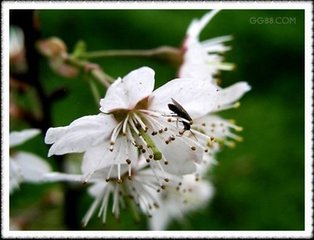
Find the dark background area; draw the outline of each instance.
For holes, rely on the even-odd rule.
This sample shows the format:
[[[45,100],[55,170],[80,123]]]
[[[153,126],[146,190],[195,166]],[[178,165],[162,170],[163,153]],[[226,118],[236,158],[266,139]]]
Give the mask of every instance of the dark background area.
[[[247,81],[253,89],[242,98],[240,108],[225,111],[220,115],[234,120],[245,129],[239,133],[244,139],[233,148],[226,147],[217,155],[218,163],[207,176],[215,185],[216,193],[213,199],[205,209],[188,214],[185,224],[175,221],[169,226],[168,230],[304,230],[304,10],[222,10],[204,30],[201,36],[203,40],[224,35],[231,35],[235,38],[229,44],[233,49],[226,54],[226,61],[236,63],[236,71],[221,73],[222,86],[228,86],[239,81]],[[84,40],[89,51],[117,49],[147,49],[165,45],[180,47],[187,27],[193,18],[199,18],[208,11],[201,10],[43,10],[38,12],[40,23],[40,33],[42,38],[57,36],[65,42],[70,52],[78,40]],[[51,123],[52,127],[67,125],[75,119],[85,115],[98,113],[99,106],[95,105],[93,97],[84,76],[80,75],[72,79],[60,77],[51,70],[45,58],[40,57],[38,76],[44,92],[50,93],[57,88],[65,89],[66,97],[52,105]],[[176,76],[177,68],[152,59],[120,57],[93,60],[102,66],[105,72],[114,77],[123,76],[132,70],[144,65],[152,67],[156,72],[156,88]],[[27,214],[38,207],[46,196],[52,193],[62,197],[60,184],[51,184],[37,185],[23,184],[20,190],[10,196],[10,215],[14,218]],[[62,230],[67,228],[62,222],[63,208],[57,204],[41,210],[40,217],[34,217],[26,228],[32,230]],[[95,215],[86,229],[126,230],[144,230],[148,228],[144,218],[137,225],[126,208],[121,213],[119,222],[109,213],[107,218],[108,222],[104,227]],[[46,158],[48,147],[44,144],[42,135],[24,144],[20,149],[26,149]],[[82,193],[77,214],[80,221],[93,200]],[[258,23],[252,24],[249,20],[253,18],[289,19],[293,22],[283,24]],[[11,120],[10,131],[30,127],[23,120]],[[25,94],[16,98],[26,107],[34,108],[33,101],[24,101],[30,97]],[[55,168],[59,168],[52,159],[48,159]]]

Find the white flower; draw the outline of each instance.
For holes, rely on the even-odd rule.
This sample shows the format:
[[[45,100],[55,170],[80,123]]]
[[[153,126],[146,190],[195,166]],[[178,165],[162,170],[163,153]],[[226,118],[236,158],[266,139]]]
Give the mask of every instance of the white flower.
[[[10,190],[11,194],[16,188],[18,188],[21,182],[30,182],[35,183],[43,181],[43,174],[50,172],[50,166],[42,159],[34,154],[22,151],[12,151],[10,155],[10,160],[9,164],[10,168]],[[11,132],[10,135],[10,148],[23,144],[26,141],[34,137],[40,133],[40,130],[36,129],[27,129],[27,130]]]
[[[189,212],[194,211],[198,209],[207,205],[209,200],[213,197],[214,189],[211,183],[207,181],[200,181],[195,179],[194,175],[184,175],[182,183],[181,181],[177,187],[169,187],[159,195],[159,203],[160,207],[153,211],[152,217],[149,222],[150,229],[155,230],[165,230],[168,225],[172,219],[179,220],[183,220],[185,215]]]
[[[185,40],[183,44],[183,63],[180,68],[179,77],[190,77],[198,79],[205,79],[215,82],[213,77],[221,70],[232,70],[235,66],[232,64],[223,62],[223,57],[220,55],[231,49],[231,48],[224,45],[224,42],[231,40],[233,38],[230,36],[223,36],[207,40],[200,42],[199,37],[201,32],[204,28],[219,11],[220,10],[213,10],[206,14],[200,19],[194,19],[189,26],[187,31]]]
[[[10,50],[9,48],[10,54],[10,70],[18,73],[22,73],[26,71],[27,69],[27,65],[25,57],[24,35],[22,29],[16,26],[10,26]]]
[[[24,34],[20,27],[12,26],[10,28],[10,58],[14,58],[16,56],[20,54],[24,51]]]
[[[68,126],[64,127],[51,128],[46,132],[45,142],[52,145],[47,156],[76,152],[84,152],[91,149],[96,153],[93,158],[84,158],[83,165],[87,180],[93,172],[106,166],[110,165],[117,170],[118,178],[121,178],[121,165],[128,163],[130,170],[132,166],[138,159],[138,151],[140,150],[151,166],[163,172],[180,175],[192,173],[196,170],[195,162],[200,162],[207,147],[207,142],[211,141],[210,137],[193,130],[197,138],[193,138],[190,134],[182,134],[183,122],[187,124],[187,120],[175,114],[168,108],[168,104],[174,99],[182,105],[192,119],[204,116],[210,112],[226,108],[248,91],[250,87],[245,83],[239,83],[225,89],[220,89],[207,81],[191,81],[191,79],[176,79],[169,82],[154,91],[154,71],[146,66],[131,72],[126,76],[115,81],[108,89],[105,97],[100,102],[102,113],[77,119]],[[111,171],[106,178],[110,179]],[[206,141],[205,145],[199,144]]]
[[[230,50],[230,47],[225,46],[224,42],[231,40],[231,36],[225,36],[212,39],[201,42],[199,39],[201,32],[219,11],[220,10],[213,10],[206,14],[200,19],[194,19],[188,28],[183,46],[184,55],[183,56],[183,63],[180,68],[179,77],[188,77],[194,80],[192,81],[206,80],[217,86],[217,89],[224,90],[217,85],[215,77],[220,70],[232,70],[233,65],[228,63],[224,63],[221,55],[226,51]],[[197,174],[204,172],[208,169],[211,164],[209,163],[214,163],[213,158],[215,153],[220,150],[222,145],[234,146],[234,142],[229,139],[240,141],[240,137],[232,133],[231,129],[239,131],[241,128],[213,114],[218,111],[240,106],[238,102],[230,101],[219,106],[219,108],[200,118],[193,119],[192,129],[211,137],[214,141],[208,142],[209,149],[210,147],[209,155],[205,154],[202,163],[198,165]],[[240,96],[251,88],[245,83],[238,83],[228,88],[224,89],[225,96]],[[202,144],[206,144],[204,141]]]
[[[86,226],[91,218],[99,208],[98,217],[102,217],[102,222],[105,223],[109,206],[110,198],[112,198],[112,204],[111,211],[117,219],[120,214],[120,208],[127,206],[132,209],[137,219],[139,210],[151,217],[154,208],[159,208],[158,200],[158,196],[170,186],[177,186],[183,179],[174,175],[168,174],[169,178],[165,178],[162,182],[156,179],[156,173],[160,170],[148,167],[145,157],[142,154],[136,163],[134,164],[131,172],[129,172],[128,163],[121,164],[119,175],[116,168],[112,168],[109,163],[107,167],[95,170],[89,179],[89,183],[92,183],[87,192],[95,199],[82,220],[83,226]],[[59,173],[50,173],[46,174],[46,181],[70,181],[79,182],[83,181],[86,169],[85,167],[82,167],[82,175]],[[93,150],[88,150],[85,154],[84,158],[91,158],[97,155]],[[109,172],[111,172],[111,179],[106,178]]]

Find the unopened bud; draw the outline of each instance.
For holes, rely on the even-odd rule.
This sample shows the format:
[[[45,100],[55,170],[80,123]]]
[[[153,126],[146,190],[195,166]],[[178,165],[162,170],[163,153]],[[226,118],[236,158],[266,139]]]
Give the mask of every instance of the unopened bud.
[[[53,58],[63,56],[61,55],[66,54],[67,50],[67,48],[64,42],[60,39],[56,37],[52,37],[47,39],[38,41],[36,45],[41,54],[49,58]]]

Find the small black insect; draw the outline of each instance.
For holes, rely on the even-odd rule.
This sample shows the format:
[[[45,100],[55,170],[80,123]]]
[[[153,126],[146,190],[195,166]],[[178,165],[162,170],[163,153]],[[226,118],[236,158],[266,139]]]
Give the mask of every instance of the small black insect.
[[[176,101],[172,98],[171,97],[173,104],[168,104],[168,108],[177,115],[177,116],[183,118],[181,119],[185,119],[182,121],[184,128],[182,135],[184,131],[192,129],[191,128],[191,124],[193,123],[192,119],[185,109]],[[185,120],[187,121],[184,121]]]

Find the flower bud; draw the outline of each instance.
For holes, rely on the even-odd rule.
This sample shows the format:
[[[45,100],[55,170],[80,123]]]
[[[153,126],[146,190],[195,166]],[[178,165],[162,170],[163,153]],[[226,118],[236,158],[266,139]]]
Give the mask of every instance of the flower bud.
[[[37,43],[37,47],[40,52],[40,53],[49,58],[53,58],[62,56],[62,55],[66,54],[67,50],[67,48],[64,42],[60,39],[56,37],[52,37],[47,39],[38,41]]]

